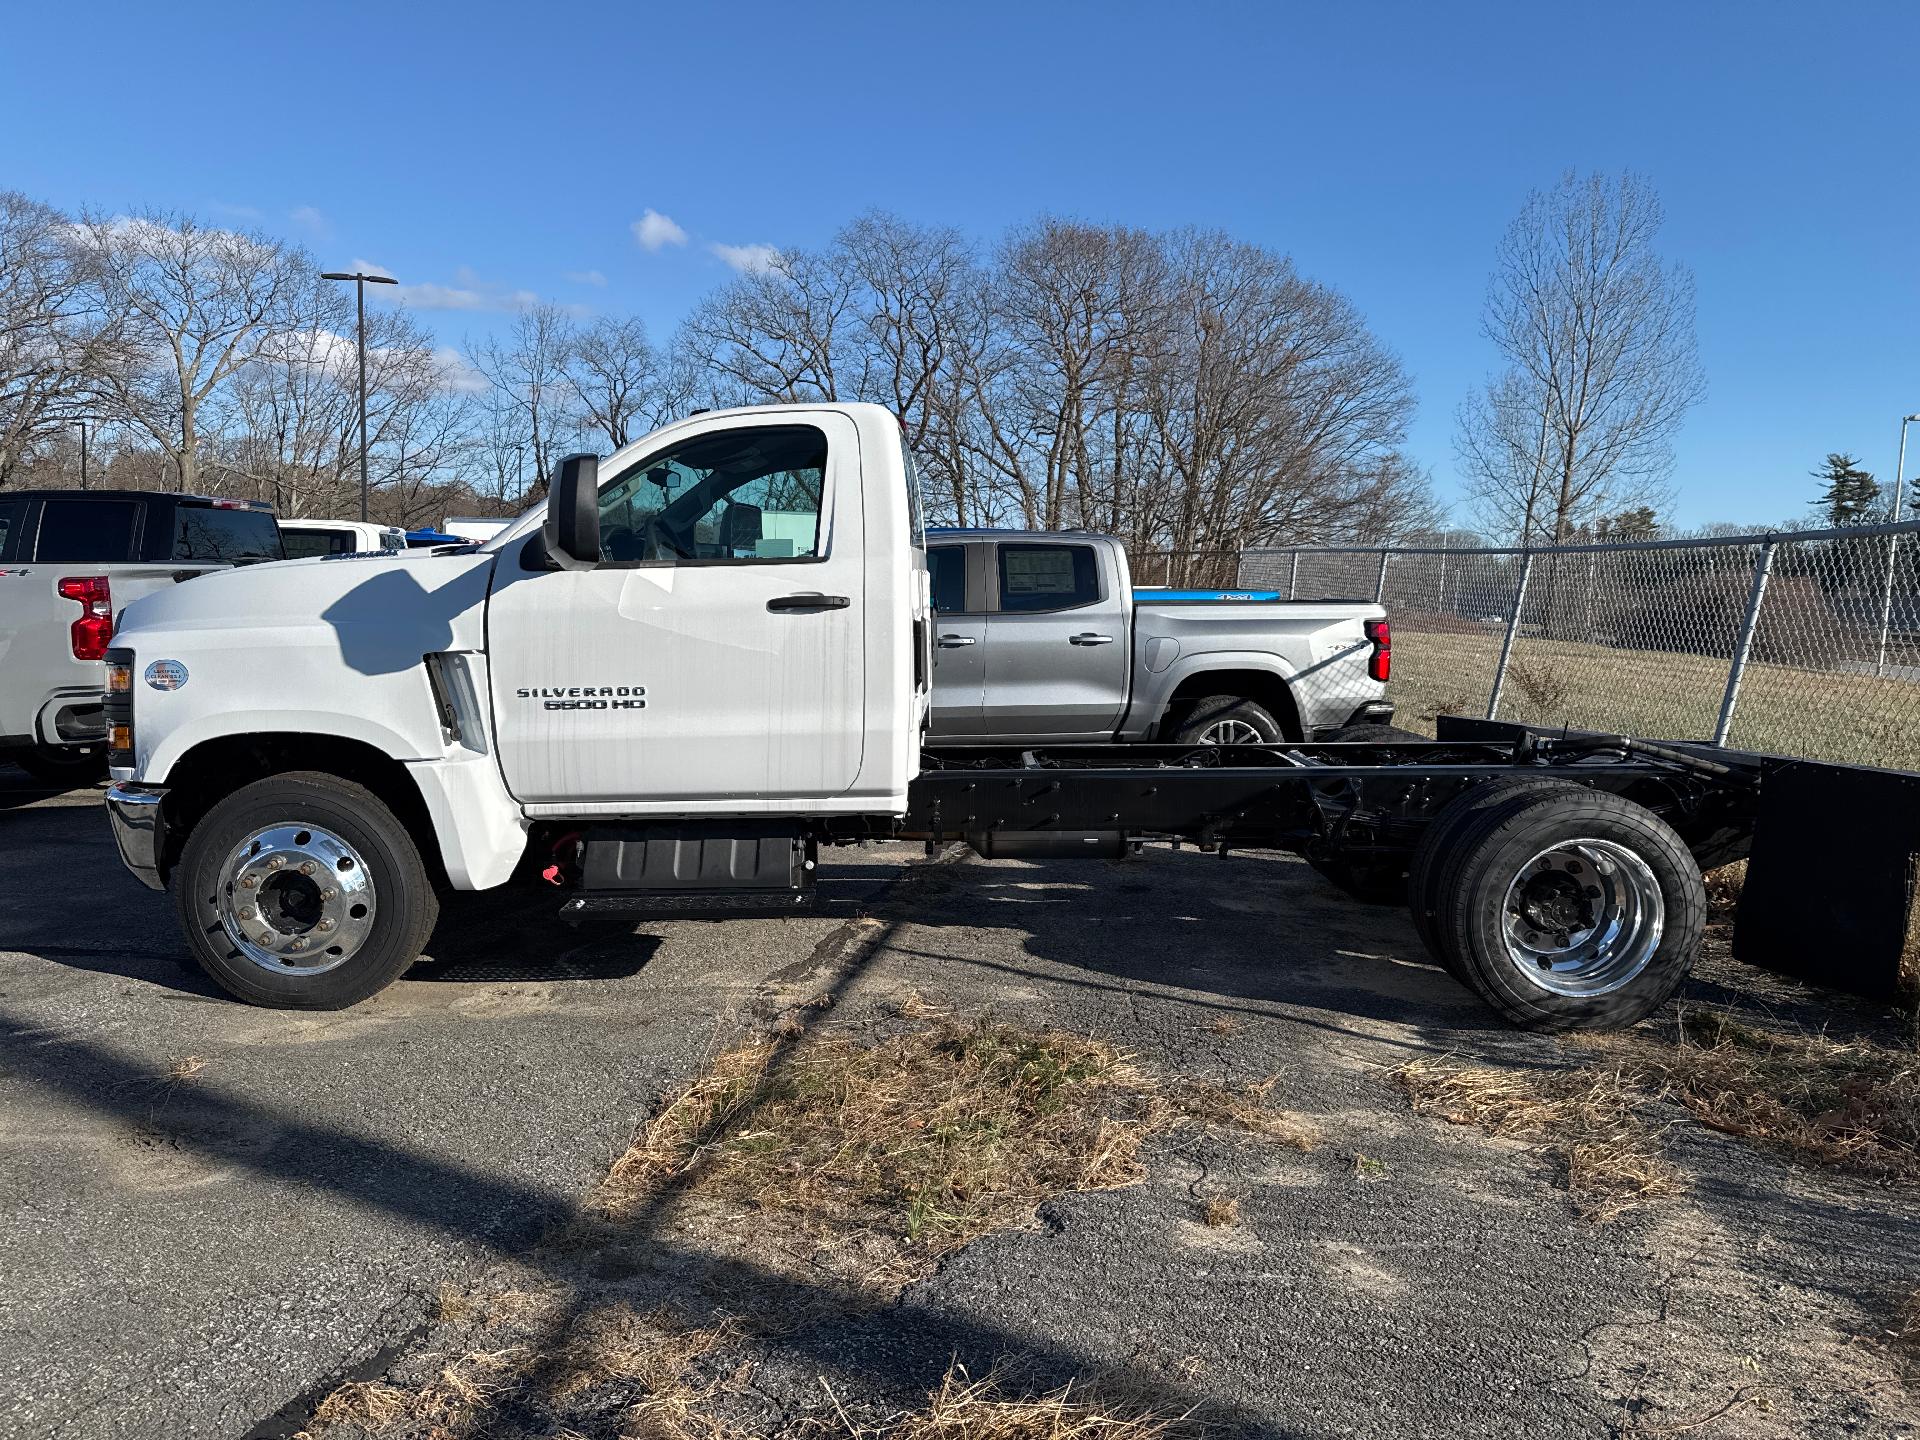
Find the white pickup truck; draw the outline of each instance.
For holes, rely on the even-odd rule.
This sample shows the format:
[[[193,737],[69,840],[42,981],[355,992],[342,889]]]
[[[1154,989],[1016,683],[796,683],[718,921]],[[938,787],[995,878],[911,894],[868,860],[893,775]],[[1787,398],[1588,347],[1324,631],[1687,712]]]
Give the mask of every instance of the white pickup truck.
[[[1090,533],[936,529],[928,534],[928,559],[936,623],[932,738],[951,745],[1167,741],[1208,744],[1269,743],[1329,736],[1351,726],[1390,723],[1395,708],[1384,696],[1392,659],[1387,613],[1376,603],[1342,600],[1289,602],[1273,591],[1134,589],[1124,547],[1115,539]]]
[[[708,412],[668,425],[605,461],[570,456],[554,477],[549,502],[475,547],[262,565],[165,588],[126,609],[105,658],[111,818],[123,860],[140,880],[173,892],[188,945],[205,970],[232,994],[263,1005],[333,1009],[371,996],[423,953],[444,890],[549,883],[563,913],[605,909],[659,915],[793,914],[813,904],[817,847],[877,837],[963,838],[989,856],[1121,855],[1137,836],[1296,849],[1355,894],[1396,889],[1442,963],[1513,1022],[1543,1028],[1625,1024],[1656,1007],[1686,976],[1705,915],[1699,862],[1732,859],[1752,827],[1749,782],[1733,763],[1614,737],[1537,737],[1513,727],[1422,743],[1396,734],[1348,743],[948,747],[926,743],[936,624],[911,464],[897,419],[873,404],[818,404]]]
[[[140,597],[216,570],[282,558],[281,542],[269,507],[252,502],[161,492],[97,488],[89,491],[23,490],[0,494],[0,754],[48,783],[67,785],[96,781],[105,770],[105,733],[101,697],[104,656],[118,611]]]

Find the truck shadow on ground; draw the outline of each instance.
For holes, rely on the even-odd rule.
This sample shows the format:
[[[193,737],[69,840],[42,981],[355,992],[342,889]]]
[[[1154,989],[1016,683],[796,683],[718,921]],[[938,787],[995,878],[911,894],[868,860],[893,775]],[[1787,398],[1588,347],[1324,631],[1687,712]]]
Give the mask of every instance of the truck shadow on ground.
[[[1155,846],[1128,860],[949,866],[921,890],[912,925],[944,931],[1013,930],[1036,969],[991,957],[992,945],[908,942],[916,959],[930,965],[1003,973],[1011,980],[1042,973],[1049,982],[1130,994],[1150,989],[1192,1007],[1227,1016],[1263,1016],[1427,1051],[1457,1035],[1495,1045],[1524,1041],[1430,959],[1402,908],[1361,904],[1340,893],[1301,862],[1267,853],[1214,855]]]

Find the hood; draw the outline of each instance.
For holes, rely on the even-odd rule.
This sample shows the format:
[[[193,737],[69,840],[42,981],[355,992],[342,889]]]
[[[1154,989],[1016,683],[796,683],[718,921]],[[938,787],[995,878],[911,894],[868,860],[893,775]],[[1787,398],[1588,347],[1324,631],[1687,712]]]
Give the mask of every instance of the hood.
[[[484,607],[494,556],[476,553],[387,552],[376,565],[350,563],[359,557],[315,557],[239,568],[197,576],[132,602],[121,614],[113,643],[156,655],[155,646],[201,650],[224,644],[248,650],[277,646],[332,647],[355,669],[418,665],[423,654],[442,650],[484,648]]]

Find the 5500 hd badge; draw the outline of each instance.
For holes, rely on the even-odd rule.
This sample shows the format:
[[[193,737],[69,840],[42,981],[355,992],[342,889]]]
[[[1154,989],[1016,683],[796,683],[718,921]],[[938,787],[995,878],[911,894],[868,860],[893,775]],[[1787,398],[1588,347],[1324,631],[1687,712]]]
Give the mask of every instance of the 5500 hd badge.
[[[645,686],[604,686],[600,687],[523,687],[516,690],[517,699],[540,700],[547,711],[627,709],[634,710],[646,708]]]

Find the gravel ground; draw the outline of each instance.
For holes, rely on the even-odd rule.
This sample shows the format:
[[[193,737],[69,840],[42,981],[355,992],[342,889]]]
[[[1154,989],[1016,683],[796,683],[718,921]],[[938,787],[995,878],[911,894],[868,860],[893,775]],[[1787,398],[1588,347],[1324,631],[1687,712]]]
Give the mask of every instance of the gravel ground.
[[[440,945],[451,956],[345,1016],[299,1017],[232,1006],[179,969],[170,911],[120,874],[91,795],[17,803],[0,824],[0,931],[0,1282],[11,1300],[0,1358],[0,1436],[285,1435],[330,1376],[431,1373],[434,1342],[417,1339],[438,1287],[524,1266],[528,1237],[585,1192],[648,1109],[724,1038],[826,995],[807,1023],[865,1033],[898,1026],[904,1001],[1105,1036],[1156,1071],[1231,1082],[1280,1076],[1272,1101],[1309,1117],[1323,1138],[1309,1154],[1184,1130],[1149,1147],[1144,1185],[1055,1201],[1033,1228],[979,1240],[880,1314],[846,1315],[752,1342],[747,1422],[772,1433],[823,1415],[827,1391],[862,1421],[914,1400],[958,1357],[977,1373],[1012,1356],[1036,1385],[1117,1373],[1172,1405],[1200,1404],[1226,1429],[1273,1436],[1906,1435],[1917,1414],[1879,1337],[1920,1276],[1920,1203],[1910,1194],[1800,1169],[1673,1117],[1666,1147],[1688,1178],[1684,1193],[1605,1225],[1579,1217],[1549,1156],[1411,1115],[1389,1072],[1423,1054],[1518,1066],[1565,1064],[1559,1043],[1506,1030],[1426,960],[1401,913],[1351,906],[1290,857],[1151,850],[1138,860],[1041,865],[967,860],[904,872],[905,847],[863,852],[842,873],[852,919],[648,927],[645,935],[577,934],[498,902],[465,909]],[[1695,986],[1721,1000],[1750,978],[1715,960]],[[772,1305],[807,1300],[803,1283],[746,1275]],[[1210,1196],[1239,1200],[1239,1224],[1211,1229],[1199,1217]],[[1764,1004],[1814,1006],[1822,997],[1766,981]],[[74,875],[96,877],[103,899],[73,907]],[[207,1062],[191,1079],[169,1078],[188,1056]],[[1838,1004],[1842,1020],[1885,1020]]]

